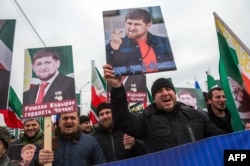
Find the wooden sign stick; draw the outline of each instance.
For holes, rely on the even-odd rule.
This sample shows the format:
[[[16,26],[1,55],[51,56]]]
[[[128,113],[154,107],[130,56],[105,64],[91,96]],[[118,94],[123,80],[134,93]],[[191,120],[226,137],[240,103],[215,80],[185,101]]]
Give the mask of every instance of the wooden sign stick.
[[[44,149],[51,149],[52,151],[52,123],[51,116],[45,116],[44,119]],[[52,163],[46,163],[48,164],[44,164],[44,166],[52,166]]]

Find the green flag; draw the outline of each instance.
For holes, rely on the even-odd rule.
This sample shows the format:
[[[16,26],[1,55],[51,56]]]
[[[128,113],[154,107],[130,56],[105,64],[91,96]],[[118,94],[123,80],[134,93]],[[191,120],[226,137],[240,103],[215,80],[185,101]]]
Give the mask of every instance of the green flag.
[[[239,62],[238,58],[246,55],[247,53],[244,48],[245,48],[242,43],[237,37],[230,29],[219,17],[215,12],[214,14],[216,27],[219,46],[220,55],[219,64],[219,69],[221,85],[225,92],[227,100],[227,106],[231,114],[232,118],[232,126],[235,132],[244,129],[242,122],[250,120],[249,112],[245,110],[241,109],[242,106],[250,102],[245,99],[244,94],[249,100],[249,96],[246,92],[243,87],[243,81],[242,76],[239,69]]]
[[[22,104],[15,92],[13,88],[10,86],[9,93],[9,105],[11,108],[20,119],[21,119],[22,113]]]
[[[208,91],[213,88],[218,86],[215,79],[214,78],[211,74],[211,73],[209,70],[206,72],[207,76],[207,87]]]

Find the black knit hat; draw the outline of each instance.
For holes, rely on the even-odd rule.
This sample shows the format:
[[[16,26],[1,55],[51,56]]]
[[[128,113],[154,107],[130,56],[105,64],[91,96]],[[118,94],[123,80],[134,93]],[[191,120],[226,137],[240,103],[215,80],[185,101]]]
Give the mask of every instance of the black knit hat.
[[[110,104],[111,103],[104,102],[100,103],[97,107],[96,112],[97,112],[97,116],[99,116],[99,112],[103,109],[105,108],[109,108],[110,110],[111,106]]]
[[[0,139],[7,150],[10,142],[10,140],[11,136],[8,130],[4,127],[0,126]]]
[[[171,88],[176,94],[175,89],[172,83],[168,80],[164,78],[160,78],[156,80],[155,81],[153,84],[151,88],[151,93],[154,100],[155,93],[156,95],[157,90],[163,87]]]
[[[87,122],[91,121],[90,120],[88,116],[82,115],[78,118],[80,119],[80,124]]]

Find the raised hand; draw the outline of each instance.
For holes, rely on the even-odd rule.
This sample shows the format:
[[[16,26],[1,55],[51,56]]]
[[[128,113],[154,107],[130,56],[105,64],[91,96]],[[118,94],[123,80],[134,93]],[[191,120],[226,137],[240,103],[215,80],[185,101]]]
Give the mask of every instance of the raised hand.
[[[118,31],[117,31],[114,29],[113,28],[111,36],[111,40],[110,44],[113,50],[118,50],[120,46],[122,43],[122,35],[121,37],[122,33],[122,30]]]
[[[117,77],[116,78],[115,73],[112,69],[112,66],[107,64],[103,66],[104,78],[111,86],[117,88],[122,86],[122,79],[121,77]]]

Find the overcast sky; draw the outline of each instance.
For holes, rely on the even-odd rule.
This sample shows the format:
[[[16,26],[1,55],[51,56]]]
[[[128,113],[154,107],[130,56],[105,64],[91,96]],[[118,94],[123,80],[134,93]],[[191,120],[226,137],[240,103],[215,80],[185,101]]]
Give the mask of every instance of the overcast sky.
[[[203,91],[206,91],[205,81],[206,77],[205,71],[209,68],[213,76],[217,79],[219,78],[218,69],[219,52],[214,20],[213,12],[216,12],[249,49],[250,45],[250,23],[249,19],[250,13],[250,0],[163,0],[138,0],[134,1],[130,0],[125,1],[119,0],[89,0],[16,0],[44,42],[48,47],[57,46],[72,45],[73,49],[76,87],[80,88],[88,82],[91,78],[91,60],[95,60],[97,67],[102,74],[102,65],[105,64],[105,53],[102,11],[137,7],[160,6],[162,11],[170,42],[177,67],[176,71],[163,72],[147,75],[147,82],[149,89],[154,80],[159,77],[171,77],[176,87],[193,87],[189,82],[193,83],[195,75]],[[11,84],[22,100],[23,82],[24,49],[29,48],[33,48],[44,47],[43,43],[39,40],[15,4],[14,0],[1,0],[0,5],[0,19],[16,19],[16,27],[14,43]],[[90,83],[83,88],[83,101],[89,103]]]

